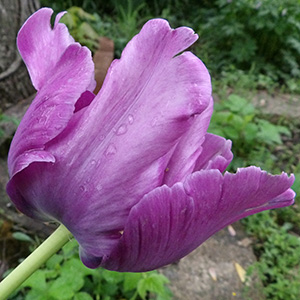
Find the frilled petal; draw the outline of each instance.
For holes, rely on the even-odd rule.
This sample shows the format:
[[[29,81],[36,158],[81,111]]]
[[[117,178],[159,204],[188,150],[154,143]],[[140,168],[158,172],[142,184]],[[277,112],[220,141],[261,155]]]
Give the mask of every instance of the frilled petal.
[[[232,145],[231,141],[219,136],[212,134],[206,133],[204,141],[202,145],[202,151],[197,160],[194,167],[194,171],[213,169],[217,169],[221,172],[225,171],[225,170],[232,160],[233,158],[233,154],[231,151],[231,145]]]
[[[273,176],[255,167],[239,169],[236,174],[227,173],[223,176],[218,170],[203,170],[190,175],[184,183],[178,183],[171,187],[163,186],[156,189],[145,196],[131,211],[122,236],[119,242],[110,255],[102,259],[101,266],[112,270],[123,271],[145,271],[157,268],[175,261],[188,254],[216,232],[229,224],[249,215],[268,209],[292,205],[295,194],[290,188],[294,180],[293,176],[289,177],[285,174]],[[82,250],[82,260],[88,267],[96,267],[100,262],[93,257],[87,256]]]
[[[48,79],[51,72],[55,67],[61,56],[69,45],[73,44],[74,40],[68,31],[66,26],[64,24],[58,23],[60,18],[65,14],[61,13],[56,16],[54,28],[51,28],[50,20],[53,13],[52,9],[48,8],[42,8],[30,17],[24,24],[18,34],[17,43],[20,53],[27,67],[33,84],[38,91]]]
[[[44,164],[38,163],[28,167],[16,180],[24,198],[34,197],[31,203],[38,204],[41,213],[63,222],[79,242],[84,251],[95,257],[100,257],[110,252],[112,247],[117,243],[131,208],[147,193],[162,184],[165,168],[178,142],[195,123],[195,115],[202,113],[210,103],[211,95],[203,91],[204,87],[211,91],[208,75],[203,88],[203,72],[207,72],[199,59],[188,52],[177,55],[195,41],[197,37],[191,29],[184,27],[172,30],[165,20],[152,20],[147,23],[136,37],[128,44],[123,53],[121,59],[113,62],[100,92],[90,104],[76,112],[62,133],[46,144],[45,150],[53,155],[56,160],[54,164]]]
[[[21,124],[18,128],[11,145],[8,158],[8,166],[11,177],[21,171],[25,166],[31,164],[25,154],[36,150],[43,151],[45,148],[45,144],[57,136],[64,130],[74,113],[76,102],[91,83],[91,74],[93,74],[93,65],[90,51],[76,43],[69,46],[63,54],[52,71],[48,73],[49,79],[38,92],[36,97],[33,101],[22,120]],[[49,155],[45,153],[45,157]],[[22,159],[26,159],[25,163]]]
[[[194,116],[194,124],[185,134],[177,145],[168,164],[164,178],[164,183],[171,186],[177,182],[181,182],[184,181],[187,175],[191,174],[195,166],[196,161],[202,151],[202,144],[204,141],[205,137],[210,121],[213,110],[213,99],[211,96],[211,92],[210,77],[204,65],[203,66],[203,70],[199,79],[199,85],[201,82],[201,92],[202,96],[210,100],[208,107],[200,114]]]

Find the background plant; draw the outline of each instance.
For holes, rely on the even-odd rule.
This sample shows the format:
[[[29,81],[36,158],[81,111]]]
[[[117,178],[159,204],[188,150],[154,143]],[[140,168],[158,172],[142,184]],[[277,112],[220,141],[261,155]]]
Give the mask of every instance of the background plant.
[[[233,64],[237,69],[250,71],[267,75],[274,81],[281,81],[291,77],[299,79],[300,73],[299,69],[300,39],[300,6],[298,0],[266,0],[262,1],[250,0],[229,1],[225,0],[215,0],[210,6],[204,9],[202,14],[204,21],[199,26],[200,37],[203,44],[204,51],[208,56],[208,65],[214,70],[218,72],[225,70]]]
[[[142,299],[157,299],[166,300],[171,299],[171,294],[165,285],[169,282],[165,276],[155,271],[144,273],[122,273],[110,271],[103,269],[90,269],[85,267],[80,260],[78,256],[78,243],[74,240],[65,245],[60,253],[55,255],[48,260],[45,267],[35,272],[10,299],[13,300],[71,300],[98,300],[102,299],[106,300],[125,299],[135,300]],[[27,237],[26,241],[31,241]]]
[[[226,101],[217,102],[215,105],[215,109],[210,126],[209,131],[216,134],[221,135],[233,141],[233,151],[238,164],[242,166],[247,164],[246,160],[249,156],[251,152],[259,150],[261,148],[265,149],[265,147],[277,145],[282,143],[281,135],[291,136],[291,133],[288,127],[271,123],[267,120],[259,116],[259,111],[246,99],[235,94],[231,94]],[[240,161],[243,159],[244,162]]]

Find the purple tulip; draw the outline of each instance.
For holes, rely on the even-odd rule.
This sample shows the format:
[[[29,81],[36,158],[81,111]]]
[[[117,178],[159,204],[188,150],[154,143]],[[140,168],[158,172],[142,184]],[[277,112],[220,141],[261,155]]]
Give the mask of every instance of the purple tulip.
[[[275,177],[255,167],[241,169],[235,174],[222,174],[232,159],[231,142],[221,137],[207,133],[213,106],[210,76],[204,64],[190,52],[182,52],[194,43],[198,37],[190,28],[182,27],[172,30],[164,19],[154,19],[146,23],[139,34],[130,41],[123,52],[121,59],[112,63],[102,88],[96,97],[92,92],[95,86],[94,77],[94,68],[90,51],[74,42],[65,25],[58,22],[63,13],[57,15],[53,29],[50,24],[52,10],[44,7],[30,17],[19,32],[17,43],[34,85],[38,92],[22,121],[11,144],[8,161],[10,180],[7,186],[7,192],[18,209],[30,217],[45,221],[55,220],[64,224],[79,242],[81,259],[86,266],[93,268],[100,266],[116,271],[147,271],[173,262],[188,254],[216,232],[229,224],[249,215],[268,209],[292,205],[295,194],[290,188],[294,180],[293,176],[289,177],[284,173]]]

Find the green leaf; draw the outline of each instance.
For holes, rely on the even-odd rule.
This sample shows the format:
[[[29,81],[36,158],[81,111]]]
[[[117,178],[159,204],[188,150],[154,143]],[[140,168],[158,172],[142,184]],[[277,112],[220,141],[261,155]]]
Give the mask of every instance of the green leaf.
[[[254,114],[255,116],[256,110],[253,104],[251,103],[249,103],[243,107],[241,111],[242,115],[246,116],[250,115],[253,119]]]
[[[124,273],[124,285],[123,283],[124,290],[125,292],[130,291],[136,289],[139,281],[142,277],[143,276],[142,273]]]
[[[276,125],[278,132],[285,135],[289,137],[291,137],[291,135],[292,135],[290,130],[285,126],[282,126]]]
[[[61,274],[51,285],[48,291],[49,295],[56,299],[66,300],[72,298],[76,292],[80,291],[84,284],[84,276],[91,274],[95,270],[91,270],[85,267],[79,259],[75,258],[71,258],[67,260],[61,268]]]
[[[62,249],[64,257],[67,258],[73,256],[73,255],[78,253],[78,244],[76,240],[74,239],[73,239],[67,243]]]
[[[244,126],[245,120],[241,116],[233,114],[230,122],[230,125],[234,127],[237,131],[238,132],[242,130]]]
[[[221,124],[225,122],[230,118],[231,114],[230,112],[226,111],[221,111],[219,112],[215,112],[212,117],[212,122],[218,123],[222,123]]]
[[[142,299],[145,299],[147,292],[147,291],[155,293],[159,295],[167,294],[165,289],[164,284],[168,283],[169,281],[166,277],[160,274],[152,274],[148,277],[146,277],[140,280],[138,284],[137,290]]]
[[[64,23],[69,29],[71,29],[75,28],[78,24],[79,20],[78,17],[77,17],[70,13],[65,14],[61,19],[60,22]]]
[[[260,129],[257,136],[261,141],[266,143],[269,144],[281,144],[282,142],[277,126],[265,120],[259,120],[258,124]]]
[[[46,262],[46,267],[49,269],[55,269],[63,260],[63,256],[58,254],[54,255]]]
[[[80,273],[82,276],[93,275],[96,271],[97,273],[97,270],[88,268],[80,261],[78,257],[75,257],[70,259],[65,262],[62,268],[62,272],[61,272],[63,276],[67,276],[70,274],[74,275],[75,274],[79,275]]]
[[[230,126],[227,126],[223,128],[225,134],[225,138],[228,138],[232,140],[237,140],[239,137],[239,133],[234,127]]]
[[[244,134],[245,140],[249,143],[251,143],[256,137],[258,133],[258,126],[256,124],[252,123],[248,123],[245,127],[244,130]]]
[[[84,283],[83,277],[79,274],[69,274],[71,275],[67,277],[65,276],[61,276],[56,279],[50,286],[48,290],[48,292],[49,296],[55,298],[53,299],[62,300],[68,300],[72,298],[77,291],[81,289]]]
[[[104,279],[108,282],[116,284],[120,282],[124,279],[124,274],[119,272],[110,271],[106,270],[103,270],[102,275]]]
[[[29,236],[26,234],[22,232],[14,232],[12,235],[13,238],[20,241],[29,242],[33,242],[33,239]]]
[[[217,126],[210,126],[208,132],[209,132],[213,134],[221,136],[225,136],[225,135],[224,131],[220,128],[216,127]],[[210,124],[212,125],[212,123]]]
[[[80,293],[76,293],[74,296],[74,300],[93,300],[93,299],[88,293],[84,292],[78,292]]]
[[[36,290],[40,292],[43,291],[45,291],[47,288],[45,273],[45,271],[43,270],[38,270],[32,274],[22,285],[22,287],[29,287]]]
[[[54,298],[49,298],[46,290],[39,290],[33,289],[29,291],[26,294],[25,300],[43,300],[48,299],[46,300],[51,300]]]
[[[96,32],[88,23],[84,22],[78,27],[77,31],[79,36],[79,37],[83,38],[85,37],[91,39],[99,39],[99,35]]]
[[[248,101],[245,99],[237,95],[233,94],[231,94],[228,98],[228,100],[226,101],[224,101],[224,106],[231,110],[230,111],[234,112],[238,112],[242,110],[247,104],[248,106]]]
[[[146,296],[148,288],[147,279],[148,278],[145,278],[141,279],[138,283],[137,290],[140,297],[144,300]]]

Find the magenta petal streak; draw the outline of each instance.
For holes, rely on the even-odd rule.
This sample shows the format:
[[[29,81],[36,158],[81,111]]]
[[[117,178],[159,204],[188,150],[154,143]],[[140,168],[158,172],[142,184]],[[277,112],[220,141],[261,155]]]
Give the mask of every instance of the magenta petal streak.
[[[235,221],[254,213],[272,208],[282,207],[293,203],[294,192],[288,188],[293,182],[293,178],[289,178],[284,174],[277,176],[269,175],[258,168],[251,167],[244,169],[240,169],[237,174],[225,173],[224,177],[218,170],[205,170],[199,171],[187,177],[186,181],[182,183],[176,183],[173,187],[162,186],[147,194],[131,211],[123,234],[118,245],[113,250],[110,256],[105,258],[101,265],[108,269],[125,271],[129,269],[133,271],[146,271],[157,268],[177,260],[188,254],[216,232]]]

